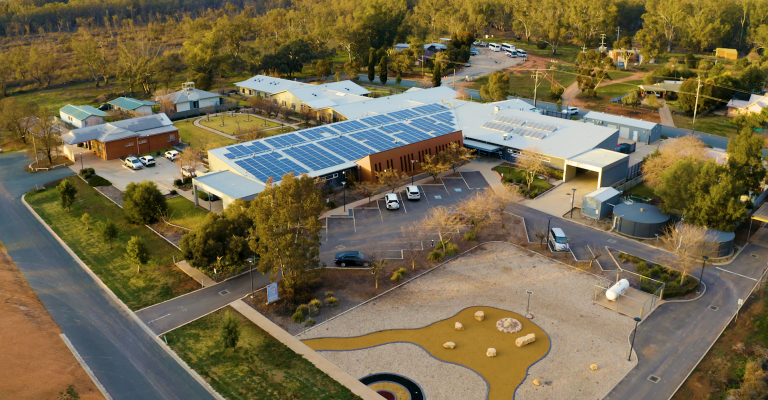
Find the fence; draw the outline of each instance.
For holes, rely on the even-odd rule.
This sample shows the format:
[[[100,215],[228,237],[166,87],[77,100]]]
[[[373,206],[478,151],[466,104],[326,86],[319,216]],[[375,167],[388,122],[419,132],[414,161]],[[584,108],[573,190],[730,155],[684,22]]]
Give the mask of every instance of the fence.
[[[626,270],[617,269],[599,280],[595,287],[593,303],[598,304],[615,311],[633,317],[645,318],[658,305],[658,301],[662,298],[665,285],[664,283]],[[622,279],[627,279],[630,285],[625,292],[614,301],[608,300],[605,294],[612,286]]]
[[[643,181],[643,176],[639,176],[635,178],[630,180],[626,180],[623,182],[614,186],[615,189],[624,192],[630,189],[639,184]]]
[[[195,109],[173,113],[168,114],[169,119],[174,120],[172,121],[183,119],[204,115],[206,114],[200,109]],[[228,101],[227,99],[223,100],[224,104],[213,106],[213,110],[211,113],[233,110],[239,108],[238,102]]]
[[[638,163],[633,165],[628,168],[627,180],[631,180],[642,175],[642,168],[644,164],[644,161],[642,161]]]
[[[552,116],[558,118],[566,119],[570,119],[570,115],[564,112],[553,111],[547,110],[542,110],[542,115]]]

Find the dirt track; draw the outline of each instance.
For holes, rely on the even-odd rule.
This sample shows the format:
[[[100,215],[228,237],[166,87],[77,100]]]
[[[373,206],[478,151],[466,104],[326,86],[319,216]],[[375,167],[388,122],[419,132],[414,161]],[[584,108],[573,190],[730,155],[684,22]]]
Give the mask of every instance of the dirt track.
[[[59,336],[61,332],[4,249],[0,244],[0,344],[0,362],[2,366],[0,374],[0,399],[54,399],[72,383],[83,400],[92,400],[104,398]]]

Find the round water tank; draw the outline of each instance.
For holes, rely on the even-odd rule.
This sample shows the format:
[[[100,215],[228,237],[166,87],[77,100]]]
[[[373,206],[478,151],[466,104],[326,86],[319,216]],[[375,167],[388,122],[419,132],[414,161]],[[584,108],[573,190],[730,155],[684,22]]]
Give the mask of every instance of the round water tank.
[[[629,286],[629,283],[627,279],[621,279],[609,289],[606,292],[606,298],[610,301],[615,301],[619,296],[623,295]]]
[[[713,252],[712,253],[709,258],[719,258],[726,257],[732,254],[734,250],[735,232],[726,232],[714,229],[708,229],[706,232],[706,239],[710,244],[706,247]]]
[[[629,236],[640,238],[655,238],[657,234],[661,234],[664,228],[669,222],[670,216],[661,213],[658,207],[642,203],[620,203],[615,206],[613,211],[614,217],[614,228],[620,233]]]

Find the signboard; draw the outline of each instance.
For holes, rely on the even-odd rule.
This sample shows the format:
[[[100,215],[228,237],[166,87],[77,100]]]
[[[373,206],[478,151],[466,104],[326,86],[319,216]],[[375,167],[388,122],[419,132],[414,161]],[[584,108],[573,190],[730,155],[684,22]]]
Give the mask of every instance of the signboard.
[[[266,287],[267,291],[267,297],[268,301],[267,304],[269,304],[275,301],[279,300],[278,285],[277,281],[273,283],[271,283]]]

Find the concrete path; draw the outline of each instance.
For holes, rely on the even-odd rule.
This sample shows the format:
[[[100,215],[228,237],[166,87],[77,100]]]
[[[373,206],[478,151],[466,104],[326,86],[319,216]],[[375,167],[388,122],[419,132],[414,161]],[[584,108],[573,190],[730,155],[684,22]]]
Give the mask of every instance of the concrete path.
[[[175,265],[189,276],[196,281],[201,284],[201,287],[204,287],[206,283],[212,285],[215,281],[211,278],[198,269],[191,266],[185,259],[181,261],[177,261]]]
[[[21,169],[29,161],[20,153],[0,155],[0,224],[0,239],[7,248],[10,255],[52,317],[113,399],[212,399],[212,395],[200,384],[133,318],[106,292],[102,285],[81,267],[77,262],[21,202],[21,196],[33,187],[73,174],[68,168],[37,174],[28,174]]]
[[[524,201],[525,206],[545,212],[554,215],[561,216],[570,211],[572,207],[581,207],[583,196],[597,189],[597,173],[588,173],[577,177],[565,183],[561,184],[538,198]],[[572,200],[574,187],[576,190],[576,198]]]
[[[226,138],[233,140],[238,140],[235,136],[227,134],[223,132],[208,127],[204,125],[200,124],[200,121],[207,118],[207,116],[203,116],[194,120],[193,123],[194,126],[208,131],[219,135]],[[214,114],[211,116],[213,117],[216,115]]]
[[[668,106],[664,100],[662,100],[663,106],[658,109],[660,120],[661,118],[661,124],[665,126],[675,127],[674,121],[672,117],[671,112]]]

